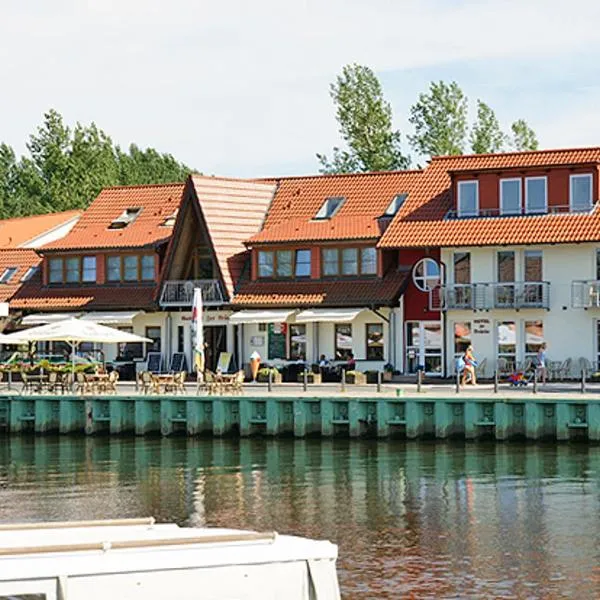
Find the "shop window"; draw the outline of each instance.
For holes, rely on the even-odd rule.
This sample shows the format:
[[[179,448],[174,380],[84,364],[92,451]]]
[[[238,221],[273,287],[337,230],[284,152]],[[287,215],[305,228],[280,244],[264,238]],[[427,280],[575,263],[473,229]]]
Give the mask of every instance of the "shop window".
[[[157,326],[148,326],[145,330],[145,337],[151,339],[152,341],[151,343],[147,343],[146,348],[147,352],[161,352],[161,328]]]
[[[463,355],[468,347],[472,342],[471,333],[472,335],[471,322],[456,322],[454,325],[454,354],[456,358]]]
[[[509,370],[515,368],[516,360],[516,323],[513,321],[502,321],[497,323],[496,333],[497,341],[497,356],[499,360],[506,361]]]
[[[383,324],[366,324],[366,342],[367,340],[366,356],[367,360],[384,361],[384,339]]]
[[[352,350],[353,346],[352,331],[352,324],[335,324],[335,360],[348,360],[353,354]]]
[[[289,356],[290,360],[302,361],[306,360],[306,349],[307,345],[306,332],[306,324],[293,324],[289,326],[290,335],[289,333]]]
[[[118,359],[125,361],[131,361],[135,359],[143,359],[143,343],[133,342],[135,343],[118,343]],[[124,326],[117,328],[121,331],[129,333],[133,333],[133,327],[129,326]]]
[[[526,358],[532,358],[536,356],[544,342],[544,330],[543,321],[539,320],[535,320],[533,321],[525,321],[524,328],[525,326],[525,343],[524,354]]]

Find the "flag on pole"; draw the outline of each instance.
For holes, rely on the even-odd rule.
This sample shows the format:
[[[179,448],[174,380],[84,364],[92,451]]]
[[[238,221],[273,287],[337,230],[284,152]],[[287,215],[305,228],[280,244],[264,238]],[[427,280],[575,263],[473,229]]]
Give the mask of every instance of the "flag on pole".
[[[194,291],[192,311],[192,328],[194,359],[194,365],[199,376],[203,375],[205,367],[204,338],[203,331],[203,310],[202,293],[200,288],[195,288]]]

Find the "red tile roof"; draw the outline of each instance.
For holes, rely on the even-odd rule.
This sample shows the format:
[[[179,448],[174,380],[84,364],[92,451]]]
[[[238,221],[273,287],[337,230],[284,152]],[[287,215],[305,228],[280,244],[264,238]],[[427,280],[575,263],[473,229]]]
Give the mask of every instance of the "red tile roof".
[[[364,278],[360,279],[336,280],[282,281],[248,281],[242,284],[231,304],[238,307],[258,307],[281,306],[311,307],[372,306],[387,306],[395,304],[403,291],[406,281],[407,273],[391,272],[382,279]]]
[[[8,302],[12,296],[16,293],[22,284],[21,280],[30,267],[38,266],[41,261],[40,256],[33,249],[0,249],[0,276],[6,269],[15,267],[18,269],[8,282],[0,285],[0,302]],[[34,278],[40,278],[38,273]],[[10,306],[13,306],[11,301]]]
[[[72,231],[65,237],[44,247],[44,250],[61,250],[145,247],[166,241],[171,235],[172,227],[163,226],[164,221],[178,209],[184,187],[183,183],[115,187],[103,189],[98,196],[90,205]],[[139,215],[133,222],[123,229],[108,229],[109,225],[127,209],[138,207],[142,209]]]
[[[75,219],[83,213],[81,209],[62,212],[7,219],[0,221],[0,248],[12,248],[23,247],[43,234],[52,230]]]
[[[600,212],[597,210],[590,214],[569,214],[565,213],[548,215],[461,219],[443,219],[452,207],[450,188],[452,172],[495,170],[589,164],[600,163],[600,148],[581,149],[439,157],[434,157],[424,172],[419,182],[380,240],[379,246],[384,248],[433,246],[437,247],[479,245],[551,243],[564,243],[600,240]]]
[[[248,255],[244,242],[259,231],[263,224],[266,213],[272,201],[276,187],[274,183],[259,182],[244,180],[201,176],[193,175],[191,179],[216,257],[226,287],[230,297],[233,296],[234,285],[237,281],[247,261]]]
[[[293,241],[347,240],[379,238],[380,234],[377,218],[382,216],[396,195],[406,193],[410,195],[422,176],[422,171],[389,172],[280,178],[275,197],[267,216],[263,230],[257,235],[249,239],[248,243],[273,243]],[[327,198],[341,196],[346,199],[340,209],[330,220],[315,220],[315,216]]]

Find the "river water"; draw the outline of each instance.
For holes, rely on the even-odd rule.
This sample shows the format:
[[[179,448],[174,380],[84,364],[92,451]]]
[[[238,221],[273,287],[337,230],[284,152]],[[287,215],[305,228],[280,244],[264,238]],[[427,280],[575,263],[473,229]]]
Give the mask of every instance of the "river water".
[[[338,567],[343,598],[600,598],[600,448],[591,446],[476,443],[317,441],[142,439],[16,437],[0,439],[0,521],[58,520],[150,516],[187,525],[205,525],[270,530],[332,540],[340,545]]]

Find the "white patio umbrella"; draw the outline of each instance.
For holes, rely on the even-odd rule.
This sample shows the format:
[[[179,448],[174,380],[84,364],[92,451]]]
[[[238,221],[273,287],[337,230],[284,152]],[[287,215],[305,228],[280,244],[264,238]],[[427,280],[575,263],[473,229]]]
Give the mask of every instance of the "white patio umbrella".
[[[72,356],[73,372],[75,367],[75,349],[82,342],[111,343],[129,343],[152,342],[151,339],[95,323],[74,318],[64,320],[0,336],[0,343],[7,344],[22,344],[37,341],[63,341],[69,343],[72,348]]]

